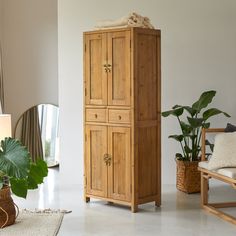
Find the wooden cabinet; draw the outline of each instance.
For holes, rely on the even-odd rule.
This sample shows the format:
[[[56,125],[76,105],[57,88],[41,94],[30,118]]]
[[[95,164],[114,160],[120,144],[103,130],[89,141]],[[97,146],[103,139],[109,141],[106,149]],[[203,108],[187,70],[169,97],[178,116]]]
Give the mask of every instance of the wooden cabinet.
[[[134,28],[115,29],[84,32],[84,125],[85,129],[84,150],[84,174],[85,186],[84,195],[87,202],[92,198],[99,198],[107,201],[130,206],[133,212],[137,211],[137,205],[154,201],[158,207],[161,203],[161,123],[160,114],[161,110],[160,55],[160,30]]]

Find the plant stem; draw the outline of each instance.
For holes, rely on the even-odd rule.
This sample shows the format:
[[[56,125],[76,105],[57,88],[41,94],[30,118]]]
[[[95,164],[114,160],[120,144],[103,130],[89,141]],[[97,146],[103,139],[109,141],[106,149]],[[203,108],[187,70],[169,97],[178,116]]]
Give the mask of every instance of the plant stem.
[[[198,135],[199,137],[199,132],[200,128],[197,128],[196,139],[195,147],[194,151],[195,149],[194,154],[194,159],[197,159],[199,151],[198,150],[199,143],[199,139]]]
[[[181,146],[184,156],[185,156],[185,152],[182,142],[180,142]]]
[[[193,131],[192,147],[192,161],[196,158],[197,158],[196,156],[198,152],[197,148],[198,146],[198,138],[199,128],[194,128]],[[196,112],[195,117],[193,118],[197,119],[198,117],[199,112]],[[197,134],[196,132],[197,129]],[[196,133],[196,138],[195,136]]]
[[[200,130],[199,135],[197,143],[197,146],[201,146],[200,145],[201,140],[202,132],[200,129],[199,127],[199,132]],[[196,153],[199,155],[200,151],[200,150]],[[204,124],[203,123],[203,125],[204,125]],[[201,126],[201,128],[202,128],[202,127]]]

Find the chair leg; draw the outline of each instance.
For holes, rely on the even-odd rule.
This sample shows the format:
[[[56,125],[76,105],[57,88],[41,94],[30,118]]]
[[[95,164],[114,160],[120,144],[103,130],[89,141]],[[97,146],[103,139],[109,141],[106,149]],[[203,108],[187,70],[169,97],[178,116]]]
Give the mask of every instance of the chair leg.
[[[206,178],[205,177],[203,173],[201,173],[201,202],[202,208],[203,206],[208,204],[208,192],[209,184],[209,180]]]

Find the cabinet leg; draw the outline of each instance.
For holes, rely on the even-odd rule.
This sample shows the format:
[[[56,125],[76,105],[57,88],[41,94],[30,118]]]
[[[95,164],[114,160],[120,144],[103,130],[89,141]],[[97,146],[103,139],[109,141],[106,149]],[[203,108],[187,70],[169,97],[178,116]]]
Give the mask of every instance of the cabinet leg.
[[[86,203],[90,202],[90,197],[85,197],[84,199]]]
[[[161,194],[158,194],[155,200],[155,205],[156,207],[160,207],[161,205]]]
[[[138,205],[132,205],[131,208],[132,213],[136,213],[138,210]]]
[[[158,197],[155,201],[155,205],[156,207],[160,207],[161,205],[161,199],[159,198]]]

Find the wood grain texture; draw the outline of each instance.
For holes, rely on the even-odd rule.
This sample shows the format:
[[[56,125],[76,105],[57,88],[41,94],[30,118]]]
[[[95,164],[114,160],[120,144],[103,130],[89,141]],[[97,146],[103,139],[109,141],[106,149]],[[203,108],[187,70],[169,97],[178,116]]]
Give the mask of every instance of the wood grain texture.
[[[106,122],[106,109],[94,108],[95,109],[91,108],[87,108],[85,112],[86,112],[86,121],[91,122]]]
[[[138,120],[156,120],[157,118],[157,70],[157,53],[156,55],[157,47],[157,41],[155,36],[151,35],[140,35],[138,45],[138,52],[141,54],[138,61],[138,68],[139,68],[137,81],[138,79]]]
[[[136,141],[135,151],[137,162],[135,163],[136,175],[135,177],[136,181],[135,183],[137,195],[135,201],[142,202],[147,202],[152,199],[155,199],[155,206],[161,206],[161,51],[160,30],[153,30],[135,28],[134,31],[134,71],[134,104],[135,136],[139,138]],[[147,184],[144,184],[145,180]]]
[[[204,209],[209,212],[221,218],[222,219],[227,221],[233,224],[236,224],[236,218],[226,213],[225,213],[222,211],[210,205],[204,205],[203,208]]]
[[[98,126],[86,125],[86,162],[87,170],[86,168],[87,187],[86,191],[87,193],[97,195],[102,197],[106,197],[107,195],[107,167],[104,161],[104,156],[107,152],[107,127],[103,126]]]
[[[85,46],[84,44],[85,50],[85,96],[86,104],[107,105],[107,74],[103,66],[106,64],[106,39],[107,39],[105,34],[98,33],[91,35],[86,35],[85,38]]]
[[[111,157],[111,163],[108,167],[108,197],[113,199],[126,201],[130,201],[131,195],[131,175],[130,168],[131,170],[130,145],[130,128],[114,127],[108,127],[108,152]]]
[[[108,65],[110,65],[108,73],[108,105],[130,105],[130,78],[130,38],[130,31],[128,30],[123,32],[116,32],[108,33]]]
[[[131,121],[131,111],[129,110],[112,109],[111,109],[109,109],[108,116],[108,122],[115,123],[130,123]]]
[[[139,165],[138,173],[138,177],[139,183],[138,181],[139,191],[139,198],[141,199],[147,197],[154,196],[158,194],[157,187],[158,176],[157,169],[157,148],[156,144],[157,140],[157,131],[156,127],[141,127],[143,128],[139,128],[138,133],[138,167]]]
[[[84,33],[84,38],[88,41],[94,38],[99,42],[93,42],[96,48],[98,44],[102,45],[102,49],[96,49],[97,55],[91,55],[91,50],[85,52],[85,87],[90,89],[89,100],[87,90],[85,95],[86,99],[85,106],[85,125],[89,127],[102,127],[107,130],[106,137],[99,138],[107,141],[104,145],[107,149],[105,151],[111,159],[110,163],[108,162],[104,170],[107,174],[107,179],[99,180],[94,181],[94,189],[107,185],[106,191],[103,191],[104,195],[94,192],[88,191],[88,184],[86,188],[85,199],[95,197],[109,201],[130,206],[133,212],[138,212],[138,204],[143,204],[149,202],[155,202],[156,207],[161,205],[161,56],[160,31],[156,30],[136,28],[125,28],[121,29],[116,29],[93,31]],[[86,178],[93,172],[101,176],[100,171],[96,172],[88,162],[89,157],[87,152],[88,140],[86,145],[85,161],[86,159],[85,168]],[[94,92],[91,84],[99,80],[107,85],[97,84],[99,90]],[[91,80],[91,60],[97,61],[92,66],[97,72]],[[100,73],[99,65],[104,68]],[[95,94],[91,100],[91,91]],[[103,143],[93,145],[96,146],[103,145]],[[106,89],[100,90],[101,85]],[[108,182],[101,184],[103,180]],[[106,55],[105,60],[102,55]],[[100,78],[96,79],[97,74]],[[96,39],[100,35],[100,39]],[[95,160],[99,160],[96,156]]]

